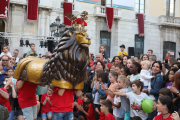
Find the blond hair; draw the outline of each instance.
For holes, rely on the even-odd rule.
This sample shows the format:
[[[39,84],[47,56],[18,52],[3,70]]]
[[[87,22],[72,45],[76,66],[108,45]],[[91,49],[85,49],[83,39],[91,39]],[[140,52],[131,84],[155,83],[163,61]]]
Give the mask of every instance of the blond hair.
[[[141,64],[147,64],[150,68],[151,64],[149,60],[148,60],[141,61]]]
[[[124,75],[120,75],[118,78],[119,80],[123,80],[121,81],[126,84],[126,88],[127,86],[128,88],[129,82],[128,78]]]
[[[104,48],[106,52],[106,48],[105,45],[100,45],[99,50],[100,52],[101,46],[104,47]]]

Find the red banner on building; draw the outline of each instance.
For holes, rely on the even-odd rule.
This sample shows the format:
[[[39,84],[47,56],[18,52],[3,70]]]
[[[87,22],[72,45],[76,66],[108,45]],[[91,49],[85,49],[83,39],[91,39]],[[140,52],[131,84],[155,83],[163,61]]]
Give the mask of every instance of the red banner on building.
[[[65,17],[66,14],[72,14],[72,3],[64,2],[63,4],[64,12],[64,24],[67,26],[71,26],[72,23],[71,22],[69,19]]]
[[[36,21],[38,20],[38,0],[28,0],[27,11],[27,20]]]
[[[144,36],[144,15],[142,14],[137,14],[138,22],[139,36]]]
[[[11,0],[0,0],[0,18],[3,18],[8,19],[9,17],[9,1]]]
[[[114,18],[114,9],[109,7],[106,7],[106,16],[108,28],[108,32],[111,32],[112,27]]]

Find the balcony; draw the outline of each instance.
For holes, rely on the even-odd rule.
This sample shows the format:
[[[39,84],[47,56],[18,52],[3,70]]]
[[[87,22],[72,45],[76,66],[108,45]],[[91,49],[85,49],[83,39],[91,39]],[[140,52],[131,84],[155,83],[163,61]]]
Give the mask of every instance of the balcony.
[[[174,17],[162,15],[162,16],[159,17],[159,25],[162,26],[167,26],[180,27],[180,17]]]
[[[95,7],[95,11],[94,16],[101,17],[106,17],[106,8],[107,7],[103,6],[96,5]],[[120,19],[121,18],[121,14],[119,13],[121,13],[121,9],[117,8],[114,8],[114,19]]]

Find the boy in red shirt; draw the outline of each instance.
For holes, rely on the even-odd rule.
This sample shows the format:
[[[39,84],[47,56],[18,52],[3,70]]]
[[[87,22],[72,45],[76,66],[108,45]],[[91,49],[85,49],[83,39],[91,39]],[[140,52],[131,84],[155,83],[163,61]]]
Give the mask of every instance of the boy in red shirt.
[[[35,120],[37,117],[37,107],[36,92],[37,84],[36,84],[29,82],[21,80],[19,80],[17,81],[18,95],[18,100],[21,110],[22,108],[23,115],[25,120]]]
[[[65,89],[60,88],[56,87],[54,87],[54,92],[52,104],[51,108],[53,113],[53,115],[52,120],[69,120],[73,119],[73,105],[74,107],[73,100],[73,93],[74,91],[77,96],[80,96],[81,90]]]
[[[112,110],[112,105],[111,101],[107,100],[106,100],[101,103],[101,107],[100,107],[102,112],[105,114],[105,120],[115,120],[114,116],[110,113],[111,108]]]
[[[0,104],[4,105],[3,106],[8,108],[9,114],[11,112],[11,108],[9,100],[9,95],[6,89],[4,88],[0,88]]]
[[[52,112],[51,108],[53,97],[54,88],[51,86],[49,86],[48,89],[47,93],[44,93],[41,98],[41,102],[42,106],[41,111],[41,116],[42,120],[48,120],[46,119],[51,120],[52,118]]]
[[[99,115],[99,120],[104,120],[105,118],[105,114],[102,112],[98,110],[98,108],[95,109],[96,111]],[[107,99],[107,96],[105,95],[101,96],[100,97],[100,104]]]

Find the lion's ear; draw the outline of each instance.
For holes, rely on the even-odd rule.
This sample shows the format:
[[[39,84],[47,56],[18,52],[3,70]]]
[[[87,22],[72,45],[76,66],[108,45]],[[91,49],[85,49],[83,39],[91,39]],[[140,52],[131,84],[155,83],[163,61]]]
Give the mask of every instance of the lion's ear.
[[[67,33],[63,35],[63,36],[60,41],[58,45],[58,50],[56,51],[60,52],[64,52],[62,51],[66,50],[71,46],[72,46],[75,41],[76,35],[74,31],[74,34],[71,36],[68,35],[69,31],[67,31]]]

